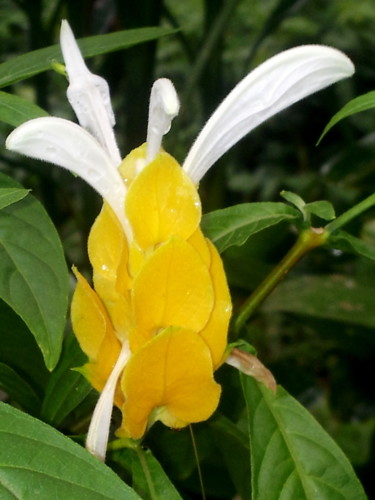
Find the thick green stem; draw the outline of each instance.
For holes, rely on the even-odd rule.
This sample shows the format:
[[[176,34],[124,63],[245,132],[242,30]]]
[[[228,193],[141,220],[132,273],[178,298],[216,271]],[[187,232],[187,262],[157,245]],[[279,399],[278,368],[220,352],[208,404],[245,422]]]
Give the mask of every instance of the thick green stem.
[[[309,228],[301,233],[293,246],[281,261],[251,295],[243,305],[234,322],[234,331],[237,336],[245,323],[250,317],[254,311],[266,298],[277,285],[285,276],[297,263],[303,256],[311,250],[324,244],[329,234],[323,229]]]

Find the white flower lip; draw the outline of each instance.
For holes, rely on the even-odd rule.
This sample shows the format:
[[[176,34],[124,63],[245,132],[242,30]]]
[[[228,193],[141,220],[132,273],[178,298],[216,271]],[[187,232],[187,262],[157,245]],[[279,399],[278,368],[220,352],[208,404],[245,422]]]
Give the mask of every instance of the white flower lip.
[[[24,123],[15,129],[8,137],[6,141],[6,148],[23,154],[32,158],[52,163],[69,170],[83,179],[95,189],[110,205],[122,224],[127,235],[130,231],[128,222],[125,217],[123,208],[126,194],[126,189],[123,181],[118,171],[105,151],[92,135],[75,123],[57,117],[42,117]]]
[[[120,165],[121,158],[113,132],[113,127],[115,124],[115,119],[111,104],[109,88],[106,80],[99,76],[91,73],[88,69],[85,63],[72,31],[67,21],[63,20],[61,25],[60,38],[60,44],[64,60],[70,83],[67,92],[68,99],[78,118],[80,125],[93,135],[106,150],[115,165]]]
[[[112,412],[115,391],[118,380],[123,370],[131,356],[131,353],[128,342],[124,342],[121,352],[101,394],[95,407],[88,432],[86,442],[86,447],[93,455],[97,456],[100,460],[104,461],[106,453],[109,435],[110,424]]]
[[[341,52],[330,47],[315,45],[307,45],[294,48],[281,53],[269,59],[251,72],[235,87],[219,106],[205,125],[189,152],[183,165],[184,169],[189,175],[196,184],[217,160],[238,141],[261,123],[292,104],[344,78],[351,76],[354,72],[354,66],[348,57]]]
[[[147,146],[146,163],[151,162],[159,151],[161,146],[162,138],[170,129],[173,118],[178,114],[180,105],[178,97],[174,87],[171,81],[165,78],[162,78],[155,81],[151,90],[149,110],[147,137]]]

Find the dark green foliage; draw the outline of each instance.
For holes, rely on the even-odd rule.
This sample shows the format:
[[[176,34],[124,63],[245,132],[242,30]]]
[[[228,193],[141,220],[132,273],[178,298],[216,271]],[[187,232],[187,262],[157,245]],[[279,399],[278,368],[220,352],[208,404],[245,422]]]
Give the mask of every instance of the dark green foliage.
[[[324,246],[305,255],[248,320],[242,333],[283,387],[276,395],[252,379],[241,376],[225,365],[214,376],[224,387],[220,407],[212,419],[193,428],[207,500],[229,499],[239,495],[245,500],[298,499],[304,500],[365,499],[352,467],[335,443],[345,451],[369,497],[374,496],[375,436],[374,360],[375,356],[375,213],[372,201],[375,186],[374,51],[375,6],[372,0],[331,2],[324,0],[235,0],[139,1],[0,0],[0,133],[2,144],[13,127],[28,119],[47,114],[74,119],[66,98],[66,78],[52,69],[62,60],[57,42],[60,19],[68,18],[91,68],[109,81],[117,122],[115,132],[123,155],[146,139],[149,90],[155,77],[171,77],[181,98],[181,111],[164,143],[164,148],[182,162],[202,125],[229,90],[251,69],[279,51],[304,43],[328,44],[346,52],[357,66],[355,76],[301,102],[263,125],[224,156],[202,181],[200,188],[204,210],[203,228],[222,253],[236,313],[293,245],[299,232],[309,227],[333,229]],[[117,475],[51,426],[82,442],[97,395],[75,369],[86,361],[66,321],[70,289],[68,269],[73,262],[84,272],[91,273],[86,252],[87,235],[102,201],[72,174],[6,152],[3,146],[0,157],[0,243],[0,387],[8,404],[0,405],[0,498],[80,500],[86,498],[192,499],[201,497],[196,459],[189,429],[174,432],[156,423],[143,441],[123,450],[114,435],[107,461]],[[368,199],[366,210],[357,210],[354,217],[345,215]],[[114,426],[119,423],[115,409]]]

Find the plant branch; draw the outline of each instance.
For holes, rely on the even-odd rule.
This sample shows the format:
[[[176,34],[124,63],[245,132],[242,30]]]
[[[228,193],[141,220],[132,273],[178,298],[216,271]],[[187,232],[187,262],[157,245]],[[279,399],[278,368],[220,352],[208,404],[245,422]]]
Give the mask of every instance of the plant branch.
[[[244,303],[233,323],[235,335],[238,335],[246,322],[251,316],[257,307],[261,304],[277,285],[298,262],[303,256],[311,250],[324,244],[327,239],[329,233],[324,229],[318,228],[309,228],[301,233],[293,246],[279,263]]]

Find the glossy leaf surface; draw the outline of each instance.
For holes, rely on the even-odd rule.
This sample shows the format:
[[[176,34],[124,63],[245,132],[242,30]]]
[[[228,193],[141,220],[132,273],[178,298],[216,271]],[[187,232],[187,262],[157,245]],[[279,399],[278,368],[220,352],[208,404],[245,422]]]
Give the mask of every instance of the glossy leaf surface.
[[[48,113],[38,106],[27,100],[17,96],[0,91],[0,120],[15,127],[28,120],[44,116],[48,116]]]
[[[30,195],[0,211],[0,298],[6,302],[23,320],[33,334],[43,354],[47,368],[52,369],[56,365],[60,353],[68,300],[68,274],[60,241],[55,228],[41,204]],[[3,185],[8,182],[8,187],[19,186],[1,174],[0,181]]]
[[[93,56],[103,54],[122,49],[144,42],[157,39],[158,38],[175,32],[175,30],[164,28],[152,27],[138,29],[121,31],[104,35],[100,35],[84,38],[78,42],[84,57],[89,58]],[[54,45],[46,48],[36,50],[9,60],[0,65],[0,87],[4,87],[49,69],[52,69],[54,62],[63,63],[61,51],[58,45]]]
[[[301,500],[323,499],[336,500],[365,500],[366,496],[347,458],[333,440],[304,408],[280,386],[276,395],[249,377],[243,376],[242,381],[249,419],[253,489],[253,500],[289,500],[293,498]]]
[[[119,478],[116,474],[81,447],[49,426],[3,403],[0,403],[0,437],[2,445],[0,449],[0,497],[5,500],[33,500],[37,498],[43,500],[54,498],[89,500],[139,500],[139,496]]]
[[[283,203],[273,202],[257,202],[237,205],[224,209],[215,211],[205,215],[202,221],[202,229],[206,236],[213,242],[220,252],[234,245],[240,246],[245,243],[250,236],[260,231],[283,221],[295,221],[299,216],[299,212],[295,209]]]

